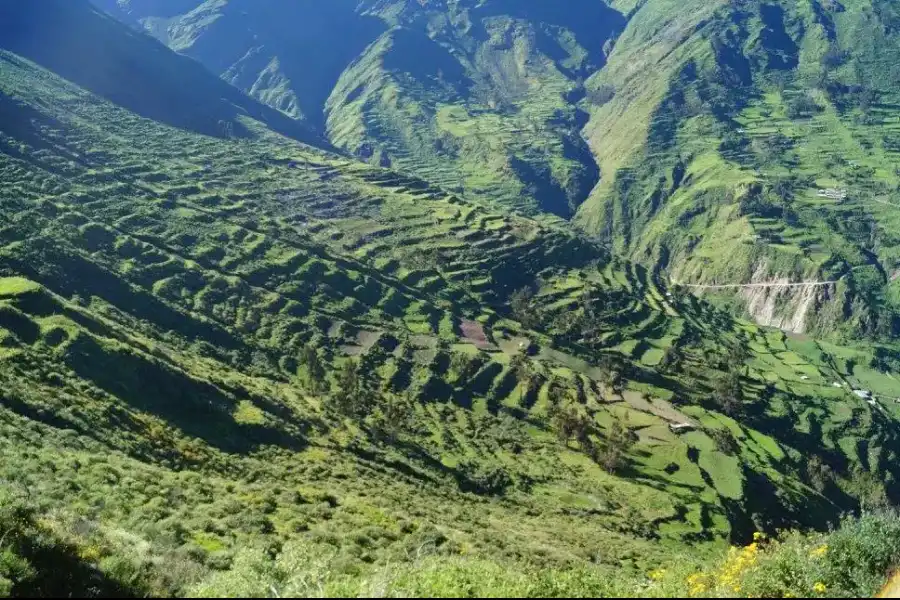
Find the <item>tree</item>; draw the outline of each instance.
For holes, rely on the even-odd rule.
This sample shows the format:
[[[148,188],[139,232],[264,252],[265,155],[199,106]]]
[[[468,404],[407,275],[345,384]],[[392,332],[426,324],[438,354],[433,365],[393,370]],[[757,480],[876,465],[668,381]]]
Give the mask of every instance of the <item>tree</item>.
[[[316,348],[311,345],[306,345],[301,352],[300,357],[300,363],[305,369],[305,379],[308,390],[314,394],[318,394],[324,391],[325,385],[326,371],[321,359]]]
[[[735,416],[739,415],[743,408],[743,397],[740,376],[736,371],[730,371],[717,379],[714,390],[714,400],[724,413],[730,416]]]
[[[502,496],[513,483],[513,479],[501,464],[494,464],[473,459],[463,459],[456,468],[456,476],[459,487],[464,491],[482,495]]]
[[[832,70],[842,65],[848,59],[849,53],[841,50],[836,46],[832,45],[821,58],[821,62],[824,67]]]
[[[387,396],[370,417],[372,427],[378,434],[383,436],[392,442],[396,441],[400,433],[409,429],[414,411],[412,397],[407,395],[404,396]]]
[[[738,343],[729,348],[727,359],[728,363],[727,368],[733,372],[740,373],[749,357],[749,354],[746,347],[742,344]]]
[[[555,409],[551,419],[560,441],[566,443],[574,437],[584,449],[588,449],[590,445],[590,439],[589,435],[593,426],[593,419],[584,412],[576,407],[558,405]]]
[[[483,363],[484,359],[480,354],[473,357],[464,352],[454,352],[451,356],[450,369],[456,375],[456,384],[462,384],[479,370]]]
[[[595,459],[610,475],[620,471],[627,461],[627,455],[638,439],[636,434],[625,424],[616,419],[610,428],[603,449],[596,453]]]
[[[682,358],[680,349],[674,344],[665,348],[659,364],[659,367],[662,371],[670,374],[679,371],[681,364]]]
[[[601,84],[595,88],[591,89],[587,92],[587,96],[590,103],[599,106],[603,106],[612,100],[616,94],[616,90],[614,86],[610,84]]]
[[[623,379],[620,365],[613,357],[608,354],[601,355],[599,364],[602,380],[605,386],[617,393],[621,393],[623,386]]]
[[[795,179],[787,177],[783,177],[781,178],[777,178],[771,187],[772,192],[779,198],[783,205],[789,204],[793,197],[793,192],[795,185]]]
[[[832,468],[818,456],[814,455],[807,463],[807,476],[811,486],[820,493],[824,493],[834,481],[834,474]]]
[[[357,361],[350,359],[343,364],[338,376],[338,388],[332,398],[335,408],[342,414],[346,416],[365,416],[370,412],[369,399],[364,387]]]
[[[794,141],[783,134],[777,133],[764,137],[758,137],[753,139],[752,146],[763,162],[771,163],[783,161],[784,155],[794,147]]]
[[[728,456],[734,456],[740,453],[740,448],[737,441],[728,429],[712,429],[705,432],[711,437],[715,444],[718,451]]]
[[[515,318],[525,327],[530,329],[536,324],[537,320],[535,316],[531,301],[534,295],[532,289],[528,287],[524,287],[514,292],[510,298],[510,308]]]
[[[860,110],[864,115],[868,115],[870,113],[872,106],[876,99],[876,93],[870,88],[863,88],[858,95],[858,106]]]
[[[510,369],[519,384],[519,400],[521,404],[526,389],[530,387],[531,371],[529,362],[522,353],[514,355],[510,362]]]
[[[807,93],[802,93],[787,103],[787,116],[791,119],[807,118],[822,110],[816,101]]]
[[[544,375],[538,372],[530,371],[526,380],[525,393],[526,397],[536,397],[536,396],[544,382]]]

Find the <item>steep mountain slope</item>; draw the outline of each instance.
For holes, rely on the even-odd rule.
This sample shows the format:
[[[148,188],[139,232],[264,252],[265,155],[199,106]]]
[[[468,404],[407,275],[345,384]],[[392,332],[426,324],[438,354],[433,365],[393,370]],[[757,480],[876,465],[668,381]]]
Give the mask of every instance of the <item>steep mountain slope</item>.
[[[791,526],[825,527],[845,511],[900,501],[896,347],[839,347],[743,322],[667,285],[652,271],[615,257],[562,224],[512,215],[476,198],[461,197],[420,179],[304,145],[244,115],[245,138],[197,133],[197,128],[150,118],[120,99],[133,79],[111,80],[99,96],[90,77],[59,73],[13,51],[1,50],[0,63],[0,514],[2,518],[0,588],[22,596],[89,590],[140,595],[177,594],[232,568],[263,572],[239,562],[245,547],[274,558],[289,544],[308,543],[338,576],[358,573],[372,564],[415,563],[424,555],[489,557],[519,565],[647,572],[688,548],[700,558],[728,540],[749,542],[753,533]],[[119,55],[146,59],[141,49],[168,51],[91,10],[80,0],[65,0],[89,31],[112,33],[90,41],[99,47],[127,40]],[[57,37],[55,53],[74,57],[80,37]],[[33,570],[14,559],[21,553],[39,564]]]
[[[263,122],[268,127],[295,138],[323,143],[323,139],[277,112],[255,102],[214,77],[193,61],[175,55],[145,36],[128,31],[112,19],[106,18],[87,3],[46,0],[34,6],[16,2],[3,2],[0,6],[0,48],[15,52],[57,72],[91,91],[139,114],[174,126],[221,137],[249,136],[241,121],[246,117]]]
[[[578,81],[603,65],[605,45],[625,18],[599,1],[579,0],[563,9],[541,1],[511,2],[505,0],[415,3],[383,0],[289,3],[241,0],[193,2],[194,10],[176,17],[156,3],[97,1],[113,14],[139,19],[146,29],[178,51],[195,58],[228,81],[291,116],[320,128],[337,146],[377,164],[403,169],[441,185],[529,211],[539,208],[568,218],[586,197],[600,175],[578,131],[584,117],[570,102],[579,95]]]
[[[199,0],[173,3],[108,0],[96,3],[114,15],[140,22],[149,31],[172,48],[196,59],[227,81],[292,117],[324,131],[324,105],[342,72],[367,46],[388,28],[379,18],[357,12],[357,0],[336,0],[326,3],[303,0],[288,3],[267,1],[237,0],[206,2]]]
[[[584,115],[572,104],[580,92],[578,81],[604,63],[604,46],[625,19],[601,3],[583,0],[564,6],[537,2],[472,2],[430,3],[425,9],[406,2],[393,27],[343,74],[328,103],[330,137],[338,146],[380,149],[381,160],[452,188],[526,210],[536,208],[565,217],[571,216],[599,178],[598,170],[578,131]]]
[[[505,206],[575,218],[578,226],[634,260],[669,272],[671,279],[726,298],[762,323],[820,335],[885,337],[898,332],[896,218],[893,124],[897,119],[893,67],[900,45],[895,30],[899,4],[893,0],[764,1],[580,0],[563,5],[532,0],[405,2],[388,0],[328,3],[327,11],[312,2],[291,3],[291,12],[271,2],[180,2],[176,6],[151,2],[96,0],[114,13],[139,21],[155,35],[267,103],[318,127],[334,144],[372,162],[410,172],[433,183]],[[757,286],[782,282],[816,285]]]
[[[890,1],[804,2],[672,3],[648,2],[630,19],[604,69],[589,80],[588,87],[618,90],[608,104],[594,108],[586,131],[602,169],[609,174],[581,209],[580,221],[589,231],[601,234],[617,249],[667,268],[676,281],[710,284],[832,281],[830,286],[775,287],[761,295],[746,287],[737,294],[760,321],[802,331],[895,335],[897,330],[896,277],[896,206],[892,205],[897,182],[891,158],[896,89],[891,74],[900,43],[894,30],[898,4]]]

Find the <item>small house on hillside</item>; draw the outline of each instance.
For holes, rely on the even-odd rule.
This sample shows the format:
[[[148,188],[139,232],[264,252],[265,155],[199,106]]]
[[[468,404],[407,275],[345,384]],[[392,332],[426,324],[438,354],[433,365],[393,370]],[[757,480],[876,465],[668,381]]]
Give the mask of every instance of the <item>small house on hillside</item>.
[[[684,423],[678,424],[672,423],[669,424],[669,428],[674,434],[678,435],[690,432],[695,430],[697,428],[692,424],[688,423]]]
[[[838,201],[842,201],[846,199],[848,194],[846,190],[842,189],[830,188],[818,190],[817,197]]]

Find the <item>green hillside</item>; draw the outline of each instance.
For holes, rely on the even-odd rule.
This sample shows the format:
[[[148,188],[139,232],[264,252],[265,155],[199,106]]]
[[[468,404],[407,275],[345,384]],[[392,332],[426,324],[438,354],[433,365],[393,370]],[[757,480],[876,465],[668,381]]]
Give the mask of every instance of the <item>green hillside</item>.
[[[608,105],[594,108],[586,130],[603,171],[617,173],[600,184],[579,212],[581,225],[604,236],[618,250],[667,268],[675,281],[709,284],[786,281],[832,281],[836,284],[818,289],[786,287],[761,296],[744,290],[742,299],[760,321],[819,334],[896,335],[895,271],[896,175],[892,160],[892,122],[897,119],[892,75],[898,46],[895,31],[897,4],[889,1],[815,2],[695,2],[695,11],[659,2],[656,10],[640,9],[621,35],[605,69],[591,77],[587,87],[623,89]],[[667,40],[673,50],[660,59],[654,52],[664,52],[663,32],[678,32]],[[635,69],[635,60],[646,60],[647,68]]]
[[[330,2],[326,11],[311,1],[291,3],[290,13],[278,3],[234,0],[174,3],[96,0],[104,9],[140,26],[262,101],[311,126],[338,147],[371,163],[404,171],[443,188],[532,215],[549,214],[566,218],[622,255],[656,270],[665,269],[671,281],[698,286],[727,285],[714,294],[727,307],[760,323],[836,339],[892,337],[898,333],[897,175],[894,167],[896,108],[897,3],[892,0],[724,1],[622,0],[551,3],[540,0]],[[822,285],[740,288],[738,284],[818,282]]]
[[[284,3],[243,0],[183,3],[185,13],[175,16],[161,3],[105,1],[97,3],[128,21],[139,20],[144,28],[174,49],[196,59],[228,81],[288,115],[316,127],[338,147],[372,163],[407,171],[438,185],[532,213],[537,209],[569,218],[597,182],[600,174],[578,130],[588,116],[573,103],[584,95],[579,82],[604,63],[605,44],[625,18],[599,1],[580,0],[562,10],[542,1],[444,2],[414,3],[398,0],[335,1],[323,4],[312,0]]]
[[[207,75],[187,90],[181,78],[201,67],[76,0],[0,6],[0,226],[0,596],[349,595],[737,595],[725,577],[747,577],[748,593],[778,595],[824,589],[845,595],[871,594],[900,560],[896,517],[872,514],[824,536],[844,516],[900,504],[899,347],[887,342],[839,345],[742,320],[669,282],[666,273],[623,257],[557,218],[511,211],[508,200],[450,190],[422,175],[378,166],[304,142],[306,128]],[[409,28],[393,28],[368,49],[391,73],[389,53]],[[105,46],[117,77],[104,79],[77,59]],[[513,21],[558,18],[554,11],[520,14],[512,4],[483,3],[471,9],[505,8]],[[804,577],[785,582],[777,569],[803,555]],[[97,35],[60,36],[62,15],[75,27]],[[378,3],[399,25],[409,16]],[[232,127],[209,129],[211,115]],[[808,532],[779,538],[790,527]],[[593,57],[597,41],[580,46]]]

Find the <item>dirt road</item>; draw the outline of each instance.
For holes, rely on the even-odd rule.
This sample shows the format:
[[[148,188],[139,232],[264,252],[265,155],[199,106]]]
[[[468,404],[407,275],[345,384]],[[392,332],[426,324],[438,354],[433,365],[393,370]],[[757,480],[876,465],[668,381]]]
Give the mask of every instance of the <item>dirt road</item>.
[[[836,280],[796,282],[770,282],[748,283],[722,284],[683,284],[672,280],[670,284],[676,286],[681,286],[694,289],[730,289],[775,288],[812,287],[818,287],[836,284],[841,280],[847,277],[850,273],[848,272]],[[850,269],[851,272],[868,267],[870,265],[860,265]]]
[[[837,281],[814,281],[812,282],[786,283],[756,283],[734,284],[723,284],[719,285],[711,284],[674,284],[695,289],[734,289],[757,288],[767,288],[804,287],[816,287],[829,285],[837,283]]]

